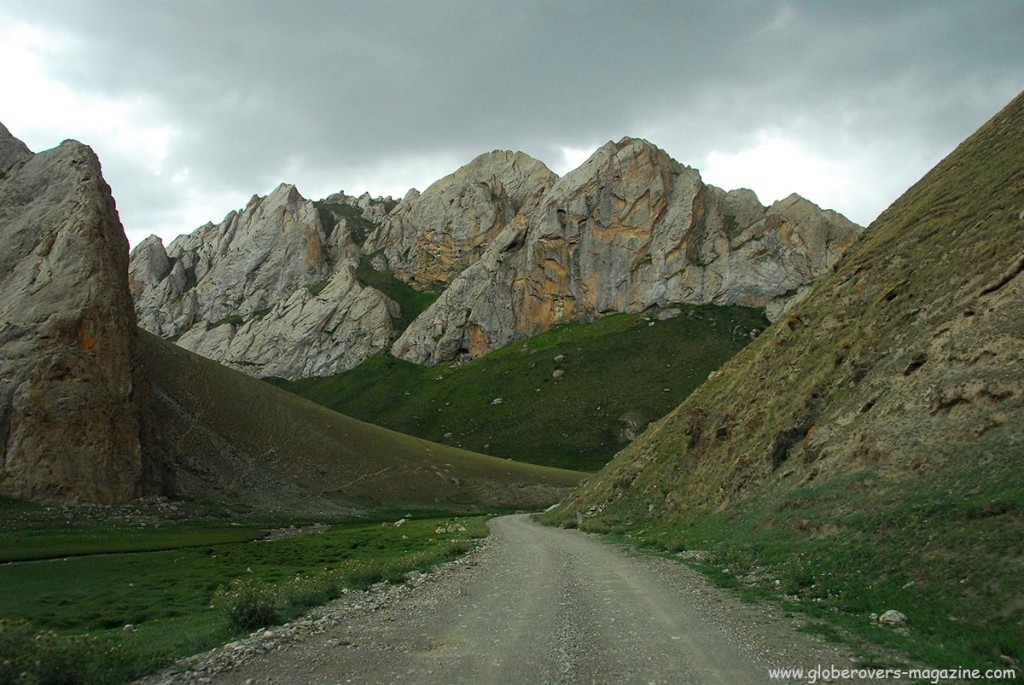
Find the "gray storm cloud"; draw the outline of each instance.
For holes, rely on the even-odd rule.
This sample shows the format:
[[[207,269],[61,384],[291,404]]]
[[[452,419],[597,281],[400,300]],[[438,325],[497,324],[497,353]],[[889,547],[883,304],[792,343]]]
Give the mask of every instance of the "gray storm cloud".
[[[234,198],[267,191],[282,180],[322,188],[357,192],[425,183],[423,173],[447,173],[483,151],[499,148],[521,149],[557,168],[565,149],[586,149],[629,134],[647,137],[684,163],[700,167],[712,152],[739,152],[768,130],[796,139],[823,157],[841,157],[863,173],[854,206],[836,208],[865,223],[959,141],[1019,91],[1023,64],[1024,6],[1019,1],[860,3],[838,2],[372,2],[137,2],[106,0],[0,2],[0,13],[71,38],[65,49],[46,57],[48,75],[75,90],[111,99],[145,98],[155,119],[174,128],[161,175],[118,171],[131,163],[125,154],[104,158],[128,230],[173,235],[195,227],[169,225],[189,186]],[[188,169],[188,182],[170,188],[165,181],[174,169]]]

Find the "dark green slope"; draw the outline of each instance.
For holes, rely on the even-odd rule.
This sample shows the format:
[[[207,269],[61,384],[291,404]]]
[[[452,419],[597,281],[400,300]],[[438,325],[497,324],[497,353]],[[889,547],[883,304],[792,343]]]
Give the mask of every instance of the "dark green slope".
[[[487,510],[503,508],[542,508],[560,499],[578,482],[581,474],[489,457],[407,436],[344,416],[194,354],[140,330],[143,361],[151,387],[149,412],[144,440],[146,454],[168,494],[199,499],[235,501],[263,509],[365,513],[379,509]]]
[[[652,421],[666,413],[751,340],[751,332],[768,326],[760,310],[738,307],[678,305],[672,318],[626,314],[610,315],[594,322],[563,325],[525,342],[516,343],[461,366],[421,367],[386,355],[372,358],[359,367],[339,376],[293,382],[273,380],[281,387],[343,413],[391,429],[476,451],[538,464],[582,470],[597,470]]]
[[[816,283],[808,298],[723,367],[720,373],[582,487],[552,519],[594,530],[627,530],[653,546],[707,551],[717,579],[782,598],[786,602],[845,631],[905,650],[930,667],[1021,665],[1024,653],[1024,354],[1024,94],[975,133],[886,210],[830,274]],[[905,632],[880,626],[870,618],[889,609],[900,610],[910,618]]]

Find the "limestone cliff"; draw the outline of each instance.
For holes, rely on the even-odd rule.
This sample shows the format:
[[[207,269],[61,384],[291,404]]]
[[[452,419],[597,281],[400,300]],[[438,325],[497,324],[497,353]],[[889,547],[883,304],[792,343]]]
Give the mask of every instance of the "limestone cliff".
[[[141,326],[196,352],[256,376],[307,377],[337,374],[390,347],[394,355],[417,363],[432,364],[478,356],[515,340],[530,337],[560,323],[681,302],[764,306],[773,318],[832,265],[860,233],[860,227],[795,195],[764,208],[750,190],[725,191],[703,183],[697,170],[683,166],[646,141],[627,138],[604,146],[579,168],[560,179],[540,162],[522,153],[496,151],[482,155],[420,193],[413,189],[400,203],[336,194],[315,205],[301,197],[295,187],[283,185],[266,198],[254,197],[245,209],[175,240],[166,251],[156,237],[141,243],[132,255],[131,281]],[[353,274],[363,258],[416,289],[441,292],[439,299],[394,340],[397,305],[376,290],[362,286]]]
[[[529,337],[560,323],[679,302],[764,306],[776,317],[786,303],[827,270],[858,237],[862,229],[835,212],[824,211],[796,194],[764,208],[750,190],[726,191],[704,184],[696,170],[683,166],[646,141],[628,138],[604,146],[580,167],[554,183],[538,201],[520,205],[518,214],[504,220],[479,257],[454,279],[434,305],[421,315],[394,344],[392,354],[417,363],[436,364],[463,357],[475,357],[513,341]],[[417,271],[422,261],[396,262],[395,254],[417,254],[413,248],[399,247],[388,259],[394,269],[410,268],[412,282],[435,280],[434,270]],[[408,231],[390,237],[401,246],[408,245]],[[411,221],[422,197],[406,212]]]
[[[350,221],[336,215],[323,215],[314,203],[302,197],[294,186],[283,184],[266,197],[254,196],[243,210],[229,213],[221,223],[206,225],[173,241],[166,250],[157,236],[138,244],[131,257],[130,280],[141,327],[202,355],[254,375],[296,378],[340,373],[387,347],[391,340],[392,318],[398,315],[397,306],[380,292],[360,285],[354,275],[361,254]],[[327,205],[340,207],[343,198],[332,196]]]
[[[99,162],[91,148],[71,140],[35,156],[0,125],[0,494],[47,503],[126,501],[142,493],[144,474],[140,444],[140,407],[144,399],[138,366],[135,316],[127,285],[128,246],[110,191],[102,176]]]
[[[388,269],[420,290],[441,290],[482,255],[488,244],[520,213],[533,211],[541,197],[557,181],[557,176],[542,163],[521,152],[494,151],[479,156],[455,172],[434,183],[421,194],[413,192],[383,222],[364,244],[365,252],[383,251]]]

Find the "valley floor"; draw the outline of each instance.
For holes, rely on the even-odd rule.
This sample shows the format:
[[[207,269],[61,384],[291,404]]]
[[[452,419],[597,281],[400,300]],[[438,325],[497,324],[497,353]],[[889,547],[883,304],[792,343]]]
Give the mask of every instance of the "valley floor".
[[[431,575],[385,593],[377,599],[350,596],[335,603],[318,620],[323,627],[262,654],[260,649],[236,650],[246,656],[237,667],[180,671],[148,682],[245,684],[390,683],[763,683],[788,681],[771,679],[769,669],[779,667],[856,667],[849,654],[798,629],[793,619],[774,607],[746,604],[712,586],[697,572],[668,559],[630,555],[619,547],[578,531],[542,527],[523,515],[492,520],[492,533],[481,549]]]

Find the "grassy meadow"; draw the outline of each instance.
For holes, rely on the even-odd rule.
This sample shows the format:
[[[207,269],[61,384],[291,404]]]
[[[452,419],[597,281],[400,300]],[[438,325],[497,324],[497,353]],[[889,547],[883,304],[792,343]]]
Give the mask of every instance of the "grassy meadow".
[[[0,683],[125,683],[179,658],[223,644],[262,626],[285,622],[348,591],[364,589],[379,581],[401,582],[406,572],[426,569],[465,553],[487,532],[483,518],[414,518],[400,527],[373,522],[334,522],[306,535],[264,541],[267,531],[311,524],[306,520],[208,518],[174,521],[118,517],[117,521],[53,519],[53,510],[3,500],[0,504],[0,588]],[[457,520],[467,531],[438,534],[435,529]]]
[[[514,343],[468,363],[426,368],[387,355],[377,355],[351,371],[332,377],[294,381],[270,379],[275,385],[356,419],[447,445],[535,464],[595,472],[628,443],[626,432],[638,433],[676,406],[714,371],[750,342],[750,331],[764,329],[768,323],[761,310],[735,306],[674,305],[680,315],[663,320],[639,314],[614,314],[589,323],[568,323],[526,341]]]

